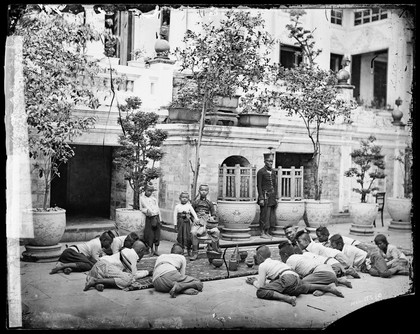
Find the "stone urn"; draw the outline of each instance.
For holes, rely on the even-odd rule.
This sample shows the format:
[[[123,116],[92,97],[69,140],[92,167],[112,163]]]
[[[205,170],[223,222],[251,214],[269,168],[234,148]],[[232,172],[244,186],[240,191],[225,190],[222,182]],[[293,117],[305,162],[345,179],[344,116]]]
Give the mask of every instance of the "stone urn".
[[[134,210],[130,208],[117,208],[115,218],[115,225],[117,230],[120,235],[126,235],[132,232],[136,232],[141,239],[144,234],[144,230],[146,217],[144,213],[139,210]]]
[[[352,224],[350,228],[350,234],[361,235],[373,235],[374,231],[373,230],[373,223],[377,215],[378,211],[378,203],[368,203],[354,202],[349,204],[349,211],[350,217],[352,221]]]
[[[62,252],[61,246],[59,243],[64,234],[66,226],[66,210],[59,208],[50,208],[50,211],[24,211],[23,216],[25,221],[32,220],[34,234],[34,238],[27,239],[29,244],[25,245],[26,250],[22,254],[23,261],[38,262],[52,262],[57,261]]]
[[[387,198],[386,203],[387,210],[391,217],[391,222],[389,226],[389,230],[404,231],[411,232],[411,215],[412,203],[411,199],[407,198]]]
[[[220,224],[223,225],[221,233],[221,238],[224,240],[230,240],[234,241],[249,240],[251,236],[250,231],[250,225],[256,218],[258,210],[258,205],[256,201],[237,201],[217,200],[217,210]]]
[[[273,232],[274,235],[283,237],[285,236],[283,228],[286,226],[291,225],[296,226],[303,217],[305,210],[305,201],[285,201],[279,200],[275,211],[276,217],[276,226]]]
[[[330,222],[332,215],[333,209],[333,205],[332,201],[326,200],[318,200],[308,199],[303,202],[305,202],[305,209],[304,218],[307,229],[309,231],[312,238],[316,238],[316,234],[315,231],[317,227],[321,226],[327,226]]]

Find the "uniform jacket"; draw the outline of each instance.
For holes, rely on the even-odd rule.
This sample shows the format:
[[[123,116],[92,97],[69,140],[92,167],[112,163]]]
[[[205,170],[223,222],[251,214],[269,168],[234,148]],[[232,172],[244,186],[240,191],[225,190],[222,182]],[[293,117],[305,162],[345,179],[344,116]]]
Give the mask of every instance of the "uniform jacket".
[[[259,201],[265,199],[268,201],[264,205],[272,206],[277,204],[276,197],[277,199],[277,176],[276,171],[273,167],[270,174],[266,167],[266,166],[258,170],[257,175],[258,200]]]

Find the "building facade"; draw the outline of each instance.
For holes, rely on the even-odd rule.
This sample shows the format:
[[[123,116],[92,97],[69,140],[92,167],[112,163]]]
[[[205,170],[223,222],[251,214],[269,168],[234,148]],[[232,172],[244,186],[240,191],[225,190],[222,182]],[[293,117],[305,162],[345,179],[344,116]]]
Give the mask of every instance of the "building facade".
[[[167,59],[155,58],[156,35],[168,40],[171,50],[182,46],[182,39],[187,29],[198,30],[197,22],[218,21],[227,9],[219,8],[157,8],[147,13],[128,11],[112,13],[113,29],[120,38],[118,53],[120,63],[114,67],[118,74],[125,75],[123,84],[119,85],[113,105],[109,84],[109,75],[105,72],[98,79],[97,87],[102,105],[96,110],[78,109],[75,114],[91,114],[97,117],[95,129],[75,139],[76,155],[63,169],[61,178],[52,185],[51,203],[67,208],[68,214],[78,213],[113,218],[117,207],[129,207],[132,192],[122,177],[113,167],[112,159],[121,129],[117,124],[118,110],[115,102],[122,103],[126,97],[134,95],[141,97],[143,109],[158,112],[162,122],[159,126],[169,132],[169,136],[164,145],[165,156],[160,163],[164,175],[157,181],[157,195],[164,222],[171,224],[173,210],[181,191],[190,191],[193,178],[191,167],[194,160],[199,124],[167,123],[168,107],[173,95],[174,82],[179,76],[176,59],[172,56]],[[339,120],[335,125],[324,125],[321,134],[321,176],[324,182],[322,198],[333,201],[335,212],[344,212],[351,201],[359,201],[359,195],[353,192],[356,182],[344,176],[344,171],[352,166],[350,152],[359,146],[359,141],[373,134],[386,157],[386,178],[377,182],[378,187],[390,197],[403,196],[403,170],[394,157],[411,141],[410,124],[410,111],[414,64],[412,18],[404,14],[402,8],[353,8],[308,8],[303,18],[304,27],[314,32],[316,47],[323,50],[316,62],[324,69],[340,70],[343,57],[350,59],[350,84],[354,86],[353,95],[360,105],[352,113],[351,124]],[[263,167],[263,154],[271,148],[275,155],[275,167],[304,166],[304,178],[308,181],[312,146],[301,119],[289,116],[279,108],[271,108],[268,127],[262,128],[206,124],[201,149],[201,160],[198,184],[204,183],[210,186],[210,200],[216,202],[219,183],[219,164]],[[289,67],[300,61],[299,51],[289,37],[285,26],[290,22],[288,9],[250,9],[254,13],[259,12],[264,16],[266,29],[278,41],[271,55],[273,60]],[[110,13],[95,13],[93,6],[85,5],[86,21],[101,29]],[[88,52],[92,57],[103,58],[103,46],[96,41],[90,45]],[[133,61],[132,50],[141,49],[149,60],[139,65]],[[404,113],[400,124],[393,123],[392,112],[398,109]],[[37,181],[33,179],[33,203],[37,202]]]

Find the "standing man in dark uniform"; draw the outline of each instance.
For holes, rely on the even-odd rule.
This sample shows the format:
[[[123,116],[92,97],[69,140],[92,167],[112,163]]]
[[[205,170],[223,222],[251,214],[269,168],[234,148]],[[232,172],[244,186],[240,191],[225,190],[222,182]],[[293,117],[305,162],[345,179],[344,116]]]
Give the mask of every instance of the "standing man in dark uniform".
[[[275,213],[275,209],[277,205],[277,178],[275,170],[272,167],[274,159],[274,154],[270,153],[264,153],[264,160],[265,166],[259,170],[258,169],[257,176],[258,200],[258,204],[260,207],[260,218],[259,222],[261,231],[261,238],[269,239],[273,238],[270,232],[274,229],[276,220]]]

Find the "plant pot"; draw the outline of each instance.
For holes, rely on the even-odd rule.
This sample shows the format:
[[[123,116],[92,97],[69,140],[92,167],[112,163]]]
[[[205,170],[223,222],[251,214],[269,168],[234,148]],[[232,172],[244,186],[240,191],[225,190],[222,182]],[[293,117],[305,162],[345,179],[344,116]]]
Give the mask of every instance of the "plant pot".
[[[349,211],[350,217],[353,222],[350,228],[350,233],[357,235],[373,235],[373,223],[377,215],[378,211],[378,205],[375,203],[363,203],[357,202],[355,203],[349,203]]]
[[[117,208],[116,211],[115,221],[115,225],[117,230],[120,235],[126,235],[132,232],[136,232],[141,239],[144,235],[144,230],[146,217],[144,213],[139,210],[135,210],[128,208]]]
[[[389,228],[390,230],[405,231],[411,231],[411,215],[412,203],[411,199],[405,198],[387,198],[386,203],[387,209],[392,219]]]
[[[239,114],[239,117],[238,122],[240,126],[247,127],[259,127],[264,128],[268,126],[269,119],[270,115],[266,114]]]
[[[251,235],[249,234],[250,230],[250,225],[255,219],[258,211],[258,206],[256,201],[232,201],[218,200],[217,203],[219,222],[223,225],[221,237],[224,240],[240,241],[241,240],[250,240]]]
[[[197,123],[200,119],[201,113],[197,110],[186,108],[169,108],[168,111],[168,122],[171,123],[181,123],[188,124]]]
[[[107,65],[111,64],[112,67],[114,67],[120,64],[119,63],[120,58],[118,57],[106,57],[101,60],[101,63],[103,63]]]
[[[239,100],[240,95],[233,95],[232,97],[222,96],[216,96],[214,101],[215,105],[218,110],[227,110],[234,111],[238,108]]]
[[[66,210],[62,209],[51,211],[26,211],[23,213],[25,221],[32,220],[33,224],[34,238],[28,239],[28,244],[25,246],[26,250],[22,254],[23,260],[33,262],[53,262],[58,260],[58,258],[61,254],[61,246],[59,243],[64,234],[66,226]]]
[[[279,236],[285,236],[283,228],[286,226],[291,225],[296,226],[303,217],[305,210],[305,201],[285,201],[279,200],[275,211],[276,219],[276,225],[273,234]]]
[[[305,203],[305,208],[304,219],[307,226],[307,230],[309,231],[312,238],[316,238],[316,234],[315,231],[317,227],[321,226],[325,226],[329,225],[332,215],[333,209],[333,205],[332,201],[324,200],[318,201],[309,199],[304,201]]]
[[[131,61],[127,61],[128,66],[141,68],[145,68],[145,61],[143,60],[129,60]]]

